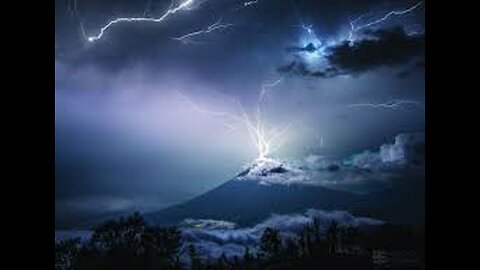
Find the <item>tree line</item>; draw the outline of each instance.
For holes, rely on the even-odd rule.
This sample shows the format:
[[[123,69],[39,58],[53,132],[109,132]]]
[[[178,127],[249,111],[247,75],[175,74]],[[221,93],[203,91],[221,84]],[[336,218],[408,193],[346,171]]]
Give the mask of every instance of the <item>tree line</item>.
[[[138,212],[128,217],[108,221],[93,229],[91,237],[86,241],[72,239],[55,242],[55,270],[87,270],[170,269],[191,269],[195,270],[222,269],[307,269],[315,268],[332,269],[360,269],[389,268],[388,259],[385,265],[375,265],[376,261],[372,258],[375,250],[409,250],[417,253],[414,263],[420,269],[423,265],[423,235],[416,235],[409,227],[395,226],[387,224],[369,232],[360,231],[357,227],[346,226],[333,222],[323,231],[320,221],[316,220],[304,226],[297,237],[282,237],[279,230],[267,227],[263,232],[255,253],[246,245],[243,256],[228,257],[224,254],[215,261],[202,259],[193,243],[184,243],[178,227],[149,226]],[[181,261],[181,256],[189,259]]]

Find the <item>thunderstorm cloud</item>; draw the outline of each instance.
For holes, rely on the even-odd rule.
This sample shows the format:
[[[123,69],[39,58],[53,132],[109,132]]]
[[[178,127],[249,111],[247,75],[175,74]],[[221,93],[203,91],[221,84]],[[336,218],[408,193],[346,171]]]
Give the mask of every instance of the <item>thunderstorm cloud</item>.
[[[286,65],[280,67],[278,71],[282,73],[288,73],[301,76],[327,78],[345,74],[359,74],[382,67],[395,67],[407,64],[413,60],[424,56],[425,42],[425,38],[424,34],[416,35],[408,35],[401,26],[390,29],[382,29],[374,31],[366,31],[363,38],[354,42],[346,41],[329,46],[325,49],[326,53],[325,57],[328,62],[327,67],[316,68],[308,66],[301,58],[297,58]],[[414,67],[421,67],[424,61],[417,61]],[[296,48],[296,51],[307,51],[307,47],[303,48]]]

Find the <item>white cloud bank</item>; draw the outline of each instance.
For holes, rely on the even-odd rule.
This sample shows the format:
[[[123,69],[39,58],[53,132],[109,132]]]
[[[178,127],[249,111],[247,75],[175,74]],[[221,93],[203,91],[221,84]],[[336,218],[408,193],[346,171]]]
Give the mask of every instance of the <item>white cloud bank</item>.
[[[186,258],[188,255],[186,251],[189,244],[193,244],[198,252],[199,256],[205,259],[217,259],[224,254],[228,258],[235,256],[241,258],[244,254],[246,246],[252,252],[256,252],[256,247],[264,230],[268,227],[278,229],[282,238],[295,237],[299,233],[305,225],[311,223],[315,220],[319,221],[321,231],[325,231],[328,226],[334,221],[340,225],[359,227],[366,226],[377,226],[385,223],[379,220],[362,217],[356,217],[344,211],[326,211],[313,209],[309,209],[305,213],[288,215],[274,215],[262,222],[252,227],[240,228],[224,228],[225,224],[233,224],[227,221],[208,221],[211,229],[186,227],[182,231],[185,241],[182,256]],[[204,224],[206,220],[199,220],[199,224]],[[189,224],[194,223],[194,220],[189,220]]]
[[[353,166],[366,169],[376,169],[399,168],[406,165],[423,161],[424,157],[425,133],[416,133],[414,134],[400,134],[396,136],[393,144],[383,144],[377,152],[366,151],[358,155],[354,155],[351,162]]]
[[[400,134],[396,136],[393,142],[384,144],[375,150],[366,150],[362,153],[353,155],[343,160],[331,160],[324,156],[311,154],[306,156],[303,160],[289,161],[282,161],[270,159],[261,160],[245,168],[243,172],[238,175],[236,179],[242,181],[256,181],[262,185],[268,185],[281,184],[285,185],[298,184],[323,186],[333,188],[354,191],[362,193],[372,189],[384,188],[389,186],[392,179],[405,169],[420,168],[424,165],[424,153],[425,137],[424,133],[415,133],[411,134]]]

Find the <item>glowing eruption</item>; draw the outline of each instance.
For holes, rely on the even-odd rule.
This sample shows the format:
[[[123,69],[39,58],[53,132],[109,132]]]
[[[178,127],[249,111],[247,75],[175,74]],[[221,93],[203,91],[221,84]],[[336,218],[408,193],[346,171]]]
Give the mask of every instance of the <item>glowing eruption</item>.
[[[204,29],[203,29],[186,34],[179,37],[172,38],[175,40],[181,41],[182,43],[187,44],[194,44],[199,43],[192,40],[193,37],[201,35],[205,35],[210,33],[214,31],[226,28],[233,26],[233,24],[222,24],[221,21],[221,17],[218,21]]]
[[[168,17],[173,14],[181,10],[187,9],[193,4],[194,0],[186,0],[174,8],[170,8],[161,16],[157,18],[147,17],[125,17],[117,18],[109,22],[104,26],[102,27],[98,35],[88,37],[87,40],[91,42],[101,39],[104,34],[106,30],[115,25],[120,23],[131,22],[148,22],[159,23],[163,21]]]
[[[246,113],[240,102],[235,101],[239,114],[235,114],[227,112],[212,111],[197,104],[194,101],[184,94],[180,92],[177,93],[190,104],[195,111],[217,117],[223,118],[227,121],[223,125],[232,130],[236,130],[236,127],[239,123],[244,125],[245,128],[249,135],[249,137],[257,151],[257,156],[256,161],[268,160],[269,153],[270,154],[278,149],[281,145],[279,142],[282,137],[287,133],[291,125],[289,124],[280,129],[268,128],[261,115],[261,106],[268,89],[276,86],[281,83],[282,79],[280,79],[271,83],[266,83],[262,84],[261,90],[259,95],[255,117],[252,117]]]

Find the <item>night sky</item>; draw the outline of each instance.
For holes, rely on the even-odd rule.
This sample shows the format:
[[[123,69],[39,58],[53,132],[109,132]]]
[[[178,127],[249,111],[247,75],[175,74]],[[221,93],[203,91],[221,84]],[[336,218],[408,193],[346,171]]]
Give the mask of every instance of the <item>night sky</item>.
[[[240,115],[239,106],[247,115],[255,115],[262,87],[267,90],[261,102],[263,122],[271,131],[289,127],[270,156],[283,159],[300,160],[311,154],[340,159],[392,142],[399,133],[424,133],[424,102],[425,92],[424,31],[425,3],[416,1],[278,0],[261,0],[249,2],[228,0],[196,0],[185,8],[169,15],[162,22],[122,22],[109,27],[99,39],[89,43],[88,37],[97,35],[108,22],[120,17],[140,17],[157,18],[183,2],[164,0],[115,0],[101,1],[89,0],[63,1],[57,0],[55,14],[55,164],[56,227],[71,226],[105,214],[136,210],[150,211],[178,203],[207,191],[230,179],[258,155],[245,127],[228,115]],[[199,31],[203,33],[185,38],[178,38]],[[405,11],[409,12],[388,15],[390,11]],[[351,21],[355,30],[350,36]]]

